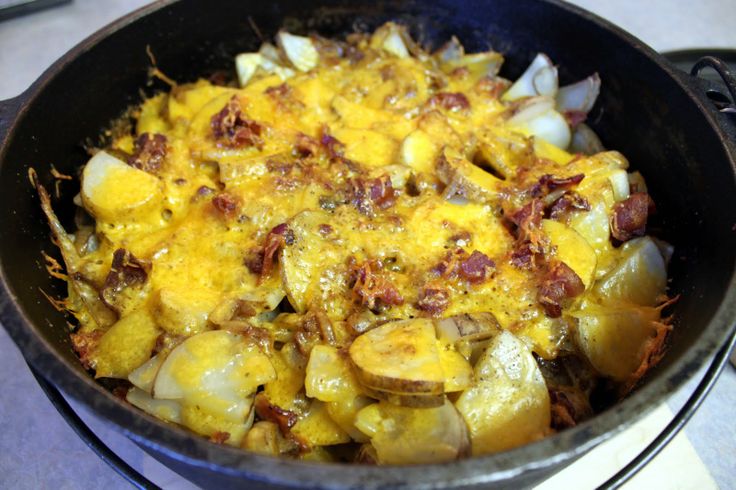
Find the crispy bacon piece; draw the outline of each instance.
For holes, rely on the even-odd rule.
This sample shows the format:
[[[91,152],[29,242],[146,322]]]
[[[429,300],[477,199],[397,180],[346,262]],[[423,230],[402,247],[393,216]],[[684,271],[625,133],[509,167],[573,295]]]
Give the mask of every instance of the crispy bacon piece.
[[[427,101],[426,105],[432,109],[440,107],[449,111],[455,111],[468,110],[470,107],[470,102],[464,94],[458,93],[441,92],[434,95]]]
[[[216,431],[210,436],[209,441],[218,444],[224,444],[230,437],[230,433],[221,431]]]
[[[125,249],[119,248],[114,252],[110,270],[105,280],[102,288],[100,292],[100,299],[109,307],[116,311],[119,311],[116,304],[118,295],[123,289],[142,285],[146,282],[150,265],[148,262],[142,261],[136,258],[132,253]]]
[[[73,333],[70,335],[73,349],[78,355],[83,366],[87,369],[92,369],[95,367],[91,356],[98,344],[104,333],[102,330],[96,330],[88,333]]]
[[[590,211],[591,207],[587,200],[579,194],[573,191],[568,191],[556,200],[554,202],[549,209],[549,217],[552,219],[557,219],[567,213],[575,211]]]
[[[348,193],[350,201],[360,213],[369,216],[375,215],[376,208],[383,210],[389,208],[394,205],[398,196],[397,191],[393,188],[389,175],[385,175],[372,179],[359,178],[348,179],[349,188]]]
[[[449,304],[450,296],[448,291],[439,287],[427,286],[420,291],[417,303],[417,308],[428,313],[433,316],[437,316],[445,310]]]
[[[510,261],[517,268],[529,270],[536,268],[538,260],[540,257],[540,253],[534,250],[534,248],[529,241],[523,241],[521,242],[517,242],[511,254]]]
[[[262,420],[270,421],[276,423],[284,436],[288,436],[291,428],[295,425],[298,419],[297,414],[289,410],[284,409],[271,403],[263,392],[256,394],[254,404],[254,408],[258,417]]]
[[[566,120],[571,127],[574,128],[578,125],[585,121],[587,117],[587,112],[572,110],[567,111],[563,111],[563,115]]]
[[[324,311],[311,311],[307,313],[295,332],[294,338],[297,348],[302,355],[309,356],[313,346],[319,343],[325,343],[331,345],[336,345],[336,339],[332,323]]]
[[[328,155],[331,159],[342,159],[344,153],[345,145],[336,138],[330,134],[327,127],[322,127],[322,133],[320,139],[320,144],[326,151]]]
[[[532,246],[537,247],[541,245],[543,235],[541,229],[541,223],[544,216],[544,205],[541,200],[535,198],[520,209],[509,216],[509,220],[517,226],[517,239],[521,241],[529,240]]]
[[[289,229],[287,223],[281,223],[272,229],[267,235],[263,249],[263,260],[261,268],[261,278],[269,275],[273,267],[275,260],[275,255],[279,249],[286,245],[292,245],[294,242],[294,236],[293,231]]]
[[[557,189],[564,188],[570,188],[580,183],[584,178],[584,174],[579,174],[563,178],[554,176],[549,174],[545,174],[530,188],[530,194],[534,197],[542,197]]]
[[[211,118],[210,124],[214,138],[225,146],[231,148],[250,147],[254,146],[261,150],[263,146],[263,140],[260,138],[263,131],[263,126],[258,122],[248,119],[244,116],[239,102],[237,96],[233,96],[225,107]]]
[[[317,140],[301,132],[297,134],[296,139],[295,147],[299,155],[304,156],[311,156],[316,155],[319,150],[320,144]]]
[[[510,86],[509,82],[501,78],[482,77],[476,84],[476,89],[491,98],[498,99],[503,92]]]
[[[212,203],[215,209],[224,216],[228,218],[233,218],[237,213],[239,206],[239,200],[237,197],[227,193],[220,193],[212,199]]]
[[[459,273],[461,277],[473,284],[478,284],[484,282],[493,272],[495,268],[495,262],[481,252],[475,250],[469,257],[461,262]]]
[[[362,305],[371,310],[373,310],[382,305],[390,306],[403,304],[404,299],[394,285],[380,272],[383,267],[380,261],[374,260],[369,260],[359,264],[351,257],[349,264],[349,284],[351,288],[354,299]]]
[[[165,158],[167,151],[167,138],[161,134],[142,133],[135,141],[134,148],[134,153],[127,160],[128,165],[155,174],[160,168]]]
[[[495,268],[495,262],[478,250],[473,251],[471,255],[459,247],[454,250],[448,251],[442,261],[431,269],[432,272],[444,278],[454,278],[459,277],[473,284],[478,284],[483,282],[490,277]]]
[[[255,274],[261,275],[263,269],[264,257],[264,251],[263,247],[254,247],[248,251],[243,261],[244,265],[249,269],[249,271]]]
[[[537,299],[544,309],[547,316],[553,318],[557,318],[561,316],[563,302],[584,292],[585,287],[579,276],[568,266],[564,262],[558,261],[554,261],[550,266],[543,278],[538,290]]]
[[[565,386],[550,388],[549,390],[552,420],[551,421],[551,427],[557,430],[561,430],[572,427],[592,416],[593,412],[587,397],[582,391],[573,387]]]
[[[626,199],[615,204],[613,209],[613,213],[610,220],[610,225],[612,236],[616,239],[623,242],[635,237],[645,235],[648,214],[654,210],[654,203],[648,194],[643,192],[637,192],[632,194]]]

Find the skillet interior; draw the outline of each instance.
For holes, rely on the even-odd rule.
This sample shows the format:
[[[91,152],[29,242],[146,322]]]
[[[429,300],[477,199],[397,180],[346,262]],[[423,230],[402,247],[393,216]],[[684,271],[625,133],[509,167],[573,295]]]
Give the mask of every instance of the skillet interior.
[[[8,139],[0,151],[2,192],[0,196],[0,255],[4,284],[22,312],[16,315],[9,301],[2,301],[3,321],[28,360],[53,382],[130,432],[131,437],[174,459],[220,471],[220,477],[243,475],[310,485],[332,484],[381,486],[409,482],[431,484],[467,484],[508,479],[527,469],[526,479],[586,449],[612,431],[639,417],[693,374],[724,337],[734,313],[733,272],[734,268],[736,191],[733,160],[702,108],[640,42],[575,15],[572,7],[526,0],[462,1],[443,0],[426,6],[420,2],[318,1],[254,2],[247,6],[236,0],[214,2],[184,1],[152,8],[147,16],[137,13],[103,35],[81,46],[55,66],[31,89]],[[502,75],[514,79],[537,51],[544,51],[559,65],[563,84],[599,71],[603,82],[602,94],[590,120],[606,146],[622,151],[645,176],[658,206],[658,235],[677,245],[671,268],[671,293],[684,295],[675,307],[676,323],[669,354],[636,395],[593,420],[548,440],[492,457],[471,459],[447,465],[409,469],[323,466],[319,475],[307,464],[248,455],[211,444],[180,429],[163,429],[163,424],[120,403],[91,380],[71,350],[63,317],[42,298],[37,288],[58,296],[64,294],[62,283],[52,281],[41,264],[40,251],[53,252],[47,228],[27,178],[27,167],[34,166],[47,186],[53,185],[46,169],[51,162],[63,173],[72,173],[87,159],[81,143],[95,142],[100,129],[140,99],[140,87],[146,87],[150,63],[145,48],[149,44],[161,70],[178,81],[190,81],[217,69],[230,68],[235,53],[256,49],[260,43],[248,19],[249,14],[265,38],[271,38],[280,26],[299,33],[314,30],[326,36],[340,36],[355,29],[368,30],[391,18],[412,25],[414,37],[426,45],[437,47],[455,33],[471,52],[491,47],[508,54]],[[78,189],[65,182],[62,197],[55,206],[71,230],[71,199]],[[709,324],[725,297],[730,282],[730,297],[714,322]],[[160,86],[154,85],[144,89],[150,94]]]

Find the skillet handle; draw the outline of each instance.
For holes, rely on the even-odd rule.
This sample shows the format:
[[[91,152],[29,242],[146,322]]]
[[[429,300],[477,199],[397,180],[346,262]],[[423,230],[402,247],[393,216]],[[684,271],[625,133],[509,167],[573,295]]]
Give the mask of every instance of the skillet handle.
[[[719,108],[719,112],[736,114],[736,77],[732,74],[728,65],[722,60],[713,56],[704,56],[697,61],[690,71],[691,77],[697,77],[702,69],[709,67],[713,68],[718,74],[722,80],[731,96],[730,104],[726,100],[714,101]]]
[[[0,100],[0,147],[2,147],[8,133],[17,113],[22,101],[22,95],[17,96],[17,97],[5,100]]]

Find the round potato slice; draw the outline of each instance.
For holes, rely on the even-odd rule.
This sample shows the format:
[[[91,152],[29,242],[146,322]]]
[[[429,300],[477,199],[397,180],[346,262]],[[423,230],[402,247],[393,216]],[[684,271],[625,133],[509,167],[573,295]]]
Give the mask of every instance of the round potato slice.
[[[413,408],[401,407],[385,402],[370,405],[358,412],[356,419],[356,426],[371,438],[371,444],[375,449],[379,464],[427,464],[451,461],[466,454],[468,446],[468,438],[467,427],[455,408],[449,401],[445,400],[443,404],[435,408]]]
[[[81,195],[85,207],[95,217],[105,221],[115,221],[139,219],[156,207],[162,200],[162,184],[155,176],[133,167],[105,152],[101,151],[89,160],[83,171]]]
[[[350,357],[357,370],[358,378],[363,385],[374,390],[385,391],[396,394],[441,395],[444,391],[444,374],[440,361],[433,322],[429,319],[416,319],[388,323],[368,331],[355,339],[349,350]]]

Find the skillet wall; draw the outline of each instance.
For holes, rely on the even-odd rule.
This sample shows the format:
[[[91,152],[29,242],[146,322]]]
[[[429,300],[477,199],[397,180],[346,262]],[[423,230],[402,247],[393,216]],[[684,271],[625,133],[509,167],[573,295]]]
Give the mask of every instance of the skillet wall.
[[[315,29],[327,37],[371,28],[390,18],[412,24],[414,37],[426,45],[437,47],[455,33],[470,51],[492,48],[509,54],[502,75],[511,78],[518,76],[537,51],[545,51],[560,67],[562,83],[569,83],[598,70],[603,81],[602,95],[590,119],[606,146],[621,150],[646,177],[660,212],[657,225],[677,248],[672,267],[672,292],[684,294],[676,307],[677,323],[670,354],[660,367],[665,368],[692,344],[720,303],[733,270],[736,235],[732,230],[736,200],[734,174],[719,140],[689,97],[635,46],[631,46],[591,23],[579,23],[559,6],[527,0],[462,1],[442,0],[425,5],[420,2],[323,1],[311,2],[288,0],[265,2],[183,0],[163,8],[114,34],[72,60],[58,75],[37,83],[31,91],[32,99],[23,107],[4,153],[0,170],[0,254],[4,271],[18,300],[43,335],[74,362],[63,319],[40,294],[37,288],[60,296],[64,291],[58,281],[51,281],[41,263],[41,251],[52,252],[47,228],[27,178],[27,167],[34,166],[47,186],[53,185],[46,169],[51,162],[63,173],[73,173],[87,158],[81,144],[97,140],[98,131],[140,98],[140,88],[151,94],[159,85],[147,86],[150,62],[145,50],[149,44],[161,70],[178,81],[191,81],[217,69],[230,68],[235,53],[256,49],[260,43],[248,20],[249,14],[267,40],[282,26],[297,33]],[[71,201],[76,185],[64,182],[62,199],[54,204],[71,230]]]

